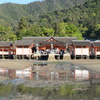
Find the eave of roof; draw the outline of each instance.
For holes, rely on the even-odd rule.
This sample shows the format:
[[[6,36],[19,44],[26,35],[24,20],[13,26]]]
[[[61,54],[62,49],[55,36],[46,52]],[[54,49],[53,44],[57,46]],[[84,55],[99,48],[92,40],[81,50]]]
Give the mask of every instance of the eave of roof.
[[[31,40],[19,40],[15,41],[14,45],[17,46],[29,46],[33,44],[33,41]]]
[[[50,39],[50,38],[54,38],[56,40],[64,43],[69,44],[73,41],[71,40],[77,40],[77,37],[23,37],[22,41],[23,40],[33,40],[33,43],[41,43],[46,41]]]
[[[92,45],[96,47],[100,47],[100,42],[92,42]]]
[[[13,42],[11,41],[0,41],[0,47],[10,47],[12,43],[13,45]]]
[[[90,41],[86,40],[73,40],[72,43],[72,45],[77,46],[90,46],[90,44],[91,46]]]

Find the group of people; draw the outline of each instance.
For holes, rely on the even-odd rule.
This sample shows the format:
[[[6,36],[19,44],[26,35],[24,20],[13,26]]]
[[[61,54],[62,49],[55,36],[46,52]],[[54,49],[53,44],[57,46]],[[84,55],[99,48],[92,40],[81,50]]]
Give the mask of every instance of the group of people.
[[[42,54],[62,54],[62,55],[66,52],[63,50],[59,50],[59,48],[54,48],[56,49],[52,49],[40,50],[41,55]]]

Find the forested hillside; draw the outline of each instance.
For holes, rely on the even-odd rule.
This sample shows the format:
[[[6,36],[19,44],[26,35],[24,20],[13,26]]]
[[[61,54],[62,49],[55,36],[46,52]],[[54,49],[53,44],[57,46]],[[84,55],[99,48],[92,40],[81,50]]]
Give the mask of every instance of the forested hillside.
[[[65,9],[69,9],[67,8],[72,7],[78,4],[81,4],[85,2],[85,0],[44,0],[46,1],[41,1],[35,2],[28,4],[24,5],[26,4],[23,5],[19,4],[8,3],[2,4],[0,6],[0,19],[4,19],[5,21],[10,22],[8,23],[15,22],[17,19],[17,21],[22,17],[24,16],[29,17],[38,16],[40,14],[46,13],[50,11]]]
[[[25,5],[13,4],[9,3],[0,5],[0,40],[11,40],[20,39],[24,36],[75,36],[79,38],[80,40],[83,37],[94,39],[99,39],[100,37],[99,33],[100,31],[100,15],[99,11],[100,9],[99,4],[100,6],[100,1],[98,0],[46,0],[44,1],[39,2],[35,2]]]
[[[64,33],[64,30],[63,30],[63,33],[60,31],[59,30],[62,23],[64,26],[61,26],[64,28],[66,26],[63,24],[73,25],[74,25],[79,29],[82,34],[83,37],[89,39],[100,39],[100,5],[99,7],[100,3],[100,0],[88,0],[82,5],[78,5],[74,7],[72,7],[68,9],[58,10],[60,11],[56,10],[52,12],[50,12],[46,14],[40,15],[37,20],[38,23],[44,26],[46,25],[47,26],[55,28],[56,34],[65,36],[67,35],[65,31]]]

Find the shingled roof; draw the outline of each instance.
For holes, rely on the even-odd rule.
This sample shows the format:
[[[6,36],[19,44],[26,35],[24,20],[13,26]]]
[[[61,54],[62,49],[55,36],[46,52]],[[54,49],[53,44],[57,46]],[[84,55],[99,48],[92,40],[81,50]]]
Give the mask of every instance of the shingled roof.
[[[52,37],[23,37],[22,41],[23,40],[33,40],[33,43],[41,43],[46,41],[50,39]],[[54,39],[60,42],[66,43],[67,44],[71,44],[72,42],[72,40],[77,40],[77,37],[53,37]]]
[[[17,46],[29,46],[33,44],[33,41],[31,40],[19,40],[15,41],[14,45]]]
[[[96,47],[100,47],[100,42],[92,42],[92,45]]]
[[[72,40],[77,40],[77,37],[53,37],[57,40],[68,44],[72,43]]]
[[[63,42],[57,40],[52,37],[47,40],[39,44],[42,46],[45,45],[52,45],[50,44],[56,45],[65,46],[67,44]]]
[[[72,43],[72,45],[77,46],[90,46],[91,45],[89,40],[73,40]]]
[[[47,40],[48,39],[50,38],[48,37],[23,37],[22,40],[32,40],[34,44],[43,42]]]
[[[12,41],[0,41],[0,47],[9,47],[14,43]]]

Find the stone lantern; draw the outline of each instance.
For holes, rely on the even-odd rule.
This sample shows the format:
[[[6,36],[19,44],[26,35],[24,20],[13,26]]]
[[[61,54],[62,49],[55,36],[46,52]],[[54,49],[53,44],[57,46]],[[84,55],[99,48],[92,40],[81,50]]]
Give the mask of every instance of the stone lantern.
[[[39,51],[39,44],[37,43],[35,44],[36,48],[36,54],[37,54],[41,53]]]

